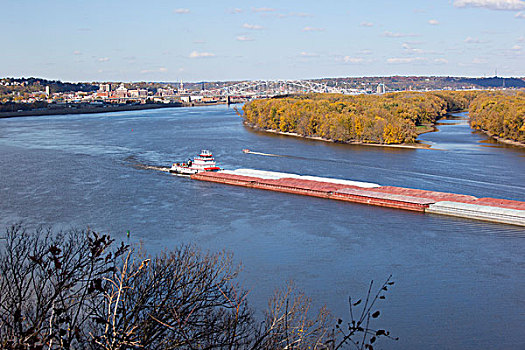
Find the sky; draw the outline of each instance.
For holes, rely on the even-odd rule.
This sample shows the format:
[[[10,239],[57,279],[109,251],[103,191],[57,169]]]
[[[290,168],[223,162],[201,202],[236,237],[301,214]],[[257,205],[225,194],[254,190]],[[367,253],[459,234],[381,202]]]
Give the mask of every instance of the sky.
[[[68,81],[210,81],[276,79],[306,79],[331,77],[414,75],[465,76],[481,77],[497,75],[507,77],[525,76],[525,0],[429,0],[409,1],[364,0],[319,1],[301,0],[261,1],[239,0],[146,1],[124,0],[0,0],[0,28],[1,32],[0,77],[38,77]]]

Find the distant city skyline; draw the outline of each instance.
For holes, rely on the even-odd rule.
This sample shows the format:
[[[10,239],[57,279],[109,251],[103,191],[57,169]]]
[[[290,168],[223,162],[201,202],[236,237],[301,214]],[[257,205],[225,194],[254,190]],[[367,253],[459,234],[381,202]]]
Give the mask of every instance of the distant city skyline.
[[[274,79],[304,79],[328,77],[414,75],[493,76],[525,76],[525,0],[446,0],[418,2],[408,1],[275,1],[157,1],[150,3],[128,0],[57,1],[1,0],[0,27],[3,33],[3,52],[0,56],[0,77],[38,77],[68,81],[207,81]]]

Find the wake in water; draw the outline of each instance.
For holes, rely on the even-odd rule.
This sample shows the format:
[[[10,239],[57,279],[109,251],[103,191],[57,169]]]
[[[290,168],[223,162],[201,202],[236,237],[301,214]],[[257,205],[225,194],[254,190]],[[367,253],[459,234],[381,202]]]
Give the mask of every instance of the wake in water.
[[[156,166],[143,164],[134,164],[133,166],[138,169],[154,170],[158,171],[169,172],[169,167]]]
[[[126,158],[123,161],[131,163],[131,166],[137,169],[153,170],[165,172],[169,172],[170,168],[171,167],[144,164],[138,161],[135,156],[130,156]]]
[[[245,150],[244,153],[249,154],[260,155],[264,156],[279,157],[292,157],[294,156],[281,155],[271,154],[259,152],[249,151],[250,150]]]

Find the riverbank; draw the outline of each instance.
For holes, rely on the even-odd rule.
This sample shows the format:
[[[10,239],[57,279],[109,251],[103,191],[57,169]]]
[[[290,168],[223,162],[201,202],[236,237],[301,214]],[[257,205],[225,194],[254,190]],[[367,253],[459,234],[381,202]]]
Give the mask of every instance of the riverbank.
[[[474,129],[488,136],[492,139],[498,142],[518,147],[525,148],[525,143],[520,142],[512,140],[505,139],[495,135],[485,130],[475,129]]]
[[[6,118],[25,117],[35,116],[56,115],[81,114],[107,113],[140,110],[181,107],[193,107],[213,105],[226,104],[226,102],[219,101],[221,102],[206,103],[196,102],[185,103],[180,102],[156,104],[158,103],[146,104],[133,104],[111,105],[72,104],[62,107],[58,107],[54,104],[52,108],[46,108],[31,110],[24,110],[13,112],[0,112],[0,119]]]
[[[72,104],[65,106],[62,108],[43,108],[41,109],[11,112],[0,112],[0,118],[28,117],[33,116],[56,115],[79,114],[88,114],[99,113],[116,112],[164,108],[183,107],[182,103],[169,103],[167,104],[140,104],[136,105],[132,104],[128,105],[91,105],[87,104],[77,105]]]
[[[281,135],[307,139],[326,142],[335,143],[339,143],[351,145],[369,146],[376,147],[390,147],[394,148],[417,149],[432,149],[431,145],[423,143],[412,143],[390,144],[384,144],[355,141],[344,142],[315,136],[304,136],[296,133],[288,132],[283,132],[278,130],[268,129],[264,129],[252,124],[250,124],[244,121],[243,124],[244,126],[260,132],[264,132]],[[418,135],[423,133],[435,131],[434,127],[430,128],[426,128],[424,132],[419,132]]]

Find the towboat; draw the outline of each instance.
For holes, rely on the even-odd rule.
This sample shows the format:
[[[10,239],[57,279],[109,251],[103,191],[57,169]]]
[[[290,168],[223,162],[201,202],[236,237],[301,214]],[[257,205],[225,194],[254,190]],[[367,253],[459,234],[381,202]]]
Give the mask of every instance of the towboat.
[[[169,171],[171,173],[179,174],[184,175],[190,175],[202,172],[211,171],[215,171],[220,170],[220,167],[217,167],[214,158],[212,154],[209,150],[202,150],[200,154],[192,160],[191,159],[186,162],[178,163],[173,163]]]
[[[245,153],[250,153],[250,150],[248,149],[243,149],[242,152]]]

